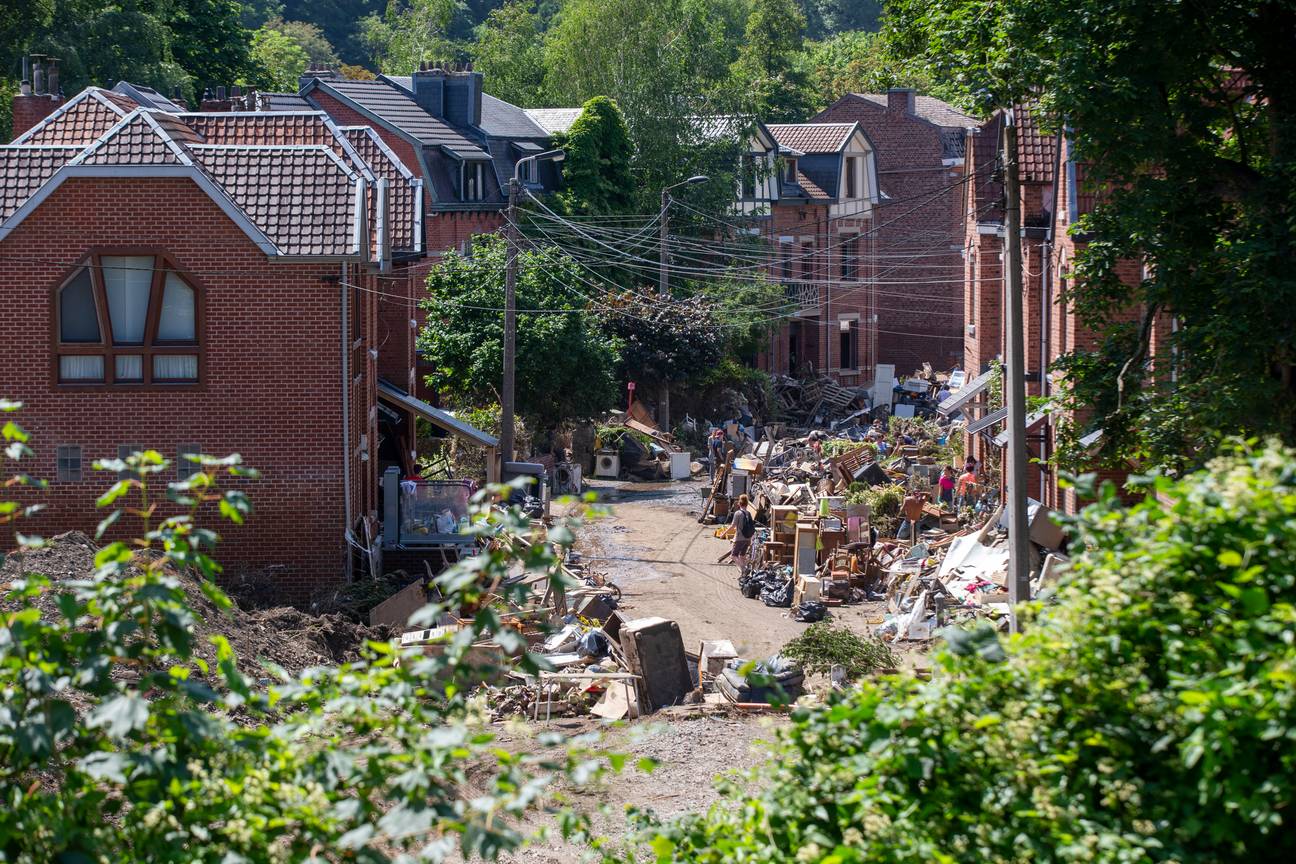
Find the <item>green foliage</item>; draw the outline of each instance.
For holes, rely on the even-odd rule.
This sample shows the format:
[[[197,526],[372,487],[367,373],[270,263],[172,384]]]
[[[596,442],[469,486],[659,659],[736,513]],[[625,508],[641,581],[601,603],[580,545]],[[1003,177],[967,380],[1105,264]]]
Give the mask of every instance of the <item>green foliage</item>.
[[[418,69],[420,63],[439,59],[453,55],[453,47],[447,37],[447,31],[457,7],[455,0],[389,0],[385,14],[381,17],[375,14],[364,19],[360,25],[364,40],[369,49],[378,68],[386,74],[407,75]]]
[[[281,0],[255,0],[268,6],[279,5],[279,11],[267,15],[264,21],[277,16],[289,21],[301,21],[313,24],[320,28],[324,37],[337,52],[343,63],[364,65],[373,61],[364,38],[363,22],[370,16],[382,14],[388,5],[388,0]],[[401,70],[399,74],[409,74],[410,69]]]
[[[1138,324],[1123,328],[1094,352],[1077,352],[1064,365],[1070,390],[1061,401],[1069,408],[1092,412],[1092,424],[1104,430],[1102,447],[1109,460],[1139,459],[1182,471],[1210,456],[1221,434],[1277,434],[1296,442],[1296,378],[1290,334],[1296,331],[1296,272],[1292,267],[1292,214],[1296,211],[1296,108],[1282,95],[1296,88],[1290,48],[1296,40],[1296,6],[1290,3],[1231,0],[1203,5],[1163,0],[1136,3],[1102,0],[1060,5],[1021,0],[896,0],[890,5],[888,36],[900,52],[924,59],[935,74],[987,108],[1033,99],[1042,125],[1051,132],[1065,123],[1075,157],[1085,164],[1081,190],[1096,194],[1100,204],[1079,226],[1089,242],[1077,252],[1067,302],[1082,324],[1104,334],[1133,315]],[[1178,328],[1152,343],[1158,315],[1177,319]]]
[[[1150,494],[1138,505],[1123,509],[1110,486],[1074,524],[1078,554],[1052,605],[1037,605],[1026,633],[1001,644],[994,630],[947,631],[948,646],[932,659],[938,670],[929,683],[900,677],[870,684],[822,708],[798,711],[773,760],[704,816],[688,816],[655,830],[659,861],[838,861],[1133,862],[1286,860],[1296,853],[1296,837],[1287,825],[1296,792],[1296,648],[1290,638],[1296,619],[1296,452],[1272,444],[1237,450],[1178,483],[1159,476],[1135,479]]]
[[[752,0],[744,31],[744,39],[731,72],[737,84],[750,100],[751,113],[765,122],[801,122],[806,118],[808,106],[808,78],[802,62],[806,20],[795,0]]]
[[[631,171],[634,150],[624,118],[616,103],[607,97],[599,96],[585,102],[581,112],[560,143],[566,153],[563,165],[563,189],[558,197],[562,207],[569,215],[604,215],[630,212],[635,200],[634,182]]]
[[[518,257],[517,304],[518,309],[516,378],[517,410],[548,429],[562,420],[597,415],[618,401],[619,394],[613,374],[618,356],[593,316],[585,311],[586,300],[570,287],[580,284],[580,265],[552,246],[523,251]],[[434,365],[428,383],[456,403],[468,405],[494,402],[502,375],[503,314],[506,243],[496,235],[477,237],[470,258],[448,253],[429,273],[424,307],[428,312],[428,322],[419,338],[419,351]]]
[[[703,298],[662,298],[634,292],[606,298],[598,310],[604,331],[615,338],[624,379],[651,384],[683,382],[702,374],[720,362],[724,354],[725,337],[714,307]]]
[[[249,82],[260,89],[278,92],[297,92],[299,78],[309,64],[309,58],[306,51],[293,38],[268,25],[256,31],[252,36],[250,59],[254,70]]]
[[[238,80],[247,68],[249,61],[249,35],[240,22],[241,9],[237,0],[174,0],[163,7],[162,21],[170,32],[170,42],[173,59],[193,80],[193,95],[198,96],[207,87],[226,86]]]
[[[891,87],[907,86],[944,99],[957,95],[948,88],[939,86],[933,77],[924,70],[898,56],[890,44],[877,33],[860,31],[846,31],[809,47],[807,62],[814,103],[820,107],[829,105],[847,93],[883,93]]]
[[[339,58],[320,28],[316,24],[300,21],[285,21],[280,18],[268,22],[266,26],[286,36],[298,45],[307,55],[309,64],[308,68],[316,69],[327,68],[336,68],[339,64]]]
[[[874,637],[862,638],[846,626],[836,626],[826,623],[815,623],[785,645],[778,653],[800,665],[808,674],[828,674],[834,666],[843,665],[847,679],[855,680],[871,672],[896,668],[900,662],[889,646]]]
[[[250,510],[245,495],[218,482],[250,476],[237,459],[203,458],[194,475],[159,495],[152,484],[172,470],[152,451],[96,465],[110,474],[129,468],[134,479],[118,481],[100,501],[107,510],[141,519],[139,540],[109,543],[96,555],[96,573],[54,584],[42,574],[26,573],[6,586],[0,622],[0,857],[7,862],[91,861],[196,862],[346,860],[441,861],[456,849],[465,858],[494,857],[521,844],[520,824],[551,778],[577,779],[598,771],[599,763],[546,739],[532,756],[499,749],[467,695],[473,683],[494,670],[470,662],[472,642],[493,637],[511,651],[524,647],[516,631],[500,627],[498,615],[485,608],[435,656],[385,643],[372,643],[363,662],[293,674],[267,666],[268,687],[241,674],[228,641],[213,636],[217,662],[209,664],[196,653],[191,631],[195,621],[182,582],[198,577],[204,594],[220,608],[231,609],[231,600],[209,579],[220,569],[210,555],[218,536],[196,520],[218,505],[222,517],[239,523]],[[548,577],[557,593],[568,587],[550,542],[514,553],[501,545],[445,572],[436,584],[448,602],[423,608],[411,621],[427,627],[444,611],[478,604],[487,590],[520,600],[519,589],[504,582],[513,566]],[[505,530],[526,533],[530,524],[522,514],[484,510],[479,496],[474,529],[487,538]],[[11,460],[30,453],[22,430],[10,422],[3,428]],[[150,506],[167,497],[179,515],[160,517]],[[535,672],[538,660],[524,652],[519,667]],[[572,534],[554,530],[551,543]],[[564,832],[580,823],[564,817]]]
[[[849,31],[875,31],[881,20],[883,3],[878,0],[798,0],[807,20],[809,37],[816,39],[822,39]]]
[[[544,59],[541,17],[535,12],[533,0],[512,0],[491,11],[485,21],[478,26],[471,50],[475,70],[483,73],[485,85],[491,95],[520,106],[537,107],[544,104]]]

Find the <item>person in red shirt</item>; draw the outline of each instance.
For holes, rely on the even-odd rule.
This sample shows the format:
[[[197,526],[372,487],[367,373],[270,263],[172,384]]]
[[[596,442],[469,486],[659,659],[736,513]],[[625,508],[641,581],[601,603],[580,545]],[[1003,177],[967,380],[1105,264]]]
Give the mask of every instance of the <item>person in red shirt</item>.
[[[954,496],[956,483],[954,467],[951,464],[944,467],[941,477],[938,479],[939,492],[939,496],[941,503],[952,508],[954,504]]]

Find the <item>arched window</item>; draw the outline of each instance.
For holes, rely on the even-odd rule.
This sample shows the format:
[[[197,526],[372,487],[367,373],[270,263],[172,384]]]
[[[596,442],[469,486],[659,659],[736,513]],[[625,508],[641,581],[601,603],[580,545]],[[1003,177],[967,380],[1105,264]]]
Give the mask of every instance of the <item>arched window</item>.
[[[198,383],[200,375],[199,326],[200,303],[194,286],[165,259],[150,255],[94,255],[57,291],[58,381],[68,384],[169,385]]]

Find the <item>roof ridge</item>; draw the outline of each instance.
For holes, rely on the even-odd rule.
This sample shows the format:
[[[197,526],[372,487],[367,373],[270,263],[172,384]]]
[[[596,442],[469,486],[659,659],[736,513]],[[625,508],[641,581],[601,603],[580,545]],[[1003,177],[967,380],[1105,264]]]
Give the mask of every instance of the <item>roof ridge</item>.
[[[156,121],[151,115],[154,110],[140,107],[133,110],[93,142],[85,147],[79,155],[69,161],[68,165],[81,165],[118,137],[122,131],[138,121],[142,121],[154,135],[159,137],[170,152],[174,154],[181,165],[192,166],[193,162],[187,153]]]

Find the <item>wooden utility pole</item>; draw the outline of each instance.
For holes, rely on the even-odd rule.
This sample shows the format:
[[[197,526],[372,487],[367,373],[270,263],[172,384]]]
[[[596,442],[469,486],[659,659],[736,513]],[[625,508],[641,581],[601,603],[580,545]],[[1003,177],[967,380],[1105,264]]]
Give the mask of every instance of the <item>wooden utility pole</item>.
[[[1027,530],[1026,498],[1027,456],[1025,437],[1025,388],[1023,306],[1020,193],[1018,157],[1014,112],[1010,108],[1006,113],[1003,131],[1003,159],[1006,197],[1005,218],[1006,237],[1005,290],[1007,303],[1006,358],[1004,394],[1008,410],[1007,421],[1008,443],[1008,475],[1004,498],[1009,521],[1009,556],[1008,589],[1011,609],[1011,625],[1015,632],[1018,628],[1017,605],[1030,599],[1029,562],[1030,545]]]
[[[516,293],[518,238],[516,223],[516,211],[520,180],[515,176],[509,180],[506,229],[507,253],[505,296],[503,359],[503,378],[501,394],[501,426],[500,447],[502,462],[509,462],[514,459],[515,369],[516,339]]]
[[[668,251],[670,190],[673,186],[662,189],[661,196],[659,261],[659,296],[664,301],[670,297],[669,278],[669,255]],[[670,434],[670,382],[662,382],[659,389],[657,423],[663,433]]]

